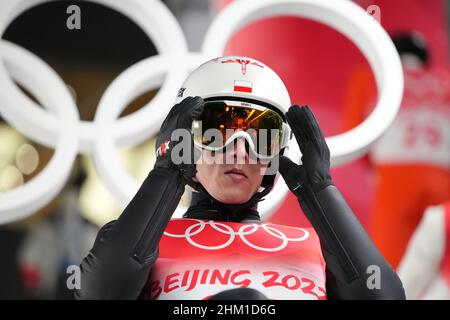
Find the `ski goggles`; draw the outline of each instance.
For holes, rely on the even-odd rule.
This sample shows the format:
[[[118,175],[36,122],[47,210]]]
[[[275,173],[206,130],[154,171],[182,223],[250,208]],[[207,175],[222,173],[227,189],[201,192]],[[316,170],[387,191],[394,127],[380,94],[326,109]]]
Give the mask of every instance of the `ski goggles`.
[[[250,150],[260,159],[269,159],[274,157],[288,144],[291,134],[291,130],[284,120],[282,114],[268,107],[258,104],[240,101],[224,100],[219,100],[215,101],[205,101],[203,113],[192,122],[192,131],[195,145],[200,148],[211,151],[222,151],[230,144],[237,139],[241,138],[245,139],[248,144]]]

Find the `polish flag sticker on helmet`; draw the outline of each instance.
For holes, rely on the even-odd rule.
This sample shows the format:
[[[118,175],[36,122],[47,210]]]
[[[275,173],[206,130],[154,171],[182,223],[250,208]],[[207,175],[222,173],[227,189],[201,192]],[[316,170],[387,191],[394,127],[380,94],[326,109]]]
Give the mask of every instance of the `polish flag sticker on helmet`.
[[[252,93],[252,82],[236,80],[234,82],[234,91]]]

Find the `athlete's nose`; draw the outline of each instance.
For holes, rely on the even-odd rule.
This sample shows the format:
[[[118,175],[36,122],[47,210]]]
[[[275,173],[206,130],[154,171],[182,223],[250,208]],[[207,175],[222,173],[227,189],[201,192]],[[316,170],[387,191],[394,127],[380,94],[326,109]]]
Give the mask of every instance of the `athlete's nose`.
[[[247,144],[246,140],[243,138],[239,138],[234,141],[233,156],[236,162],[239,163],[248,163],[249,159]]]

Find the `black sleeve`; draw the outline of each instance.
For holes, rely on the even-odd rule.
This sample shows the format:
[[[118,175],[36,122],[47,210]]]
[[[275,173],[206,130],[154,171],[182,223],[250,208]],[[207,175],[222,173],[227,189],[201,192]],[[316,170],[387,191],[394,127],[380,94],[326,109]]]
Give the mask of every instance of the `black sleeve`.
[[[329,299],[405,299],[404,289],[398,276],[377,249],[357,219],[339,191],[333,184],[319,191],[305,190],[299,194],[299,201],[307,217],[318,234],[326,263],[327,283],[327,294]],[[379,282],[375,280],[379,274]]]
[[[80,266],[81,272],[80,289],[75,291],[75,298],[80,299],[137,299],[146,282],[150,270],[158,256],[158,247],[159,241],[165,229],[183,194],[185,184],[180,174],[171,170],[159,168],[151,171],[134,197],[117,220],[106,224],[99,232],[93,247],[89,253],[83,260]]]

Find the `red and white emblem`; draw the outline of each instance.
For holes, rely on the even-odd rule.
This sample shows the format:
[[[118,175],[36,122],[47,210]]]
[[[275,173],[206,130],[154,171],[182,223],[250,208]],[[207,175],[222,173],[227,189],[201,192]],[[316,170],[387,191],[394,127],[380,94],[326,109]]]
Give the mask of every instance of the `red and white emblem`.
[[[239,63],[241,66],[241,70],[243,75],[245,75],[247,70],[247,65],[254,65],[263,68],[263,65],[259,64],[258,62],[244,59],[227,59],[229,60],[224,60],[220,62],[223,63]]]

